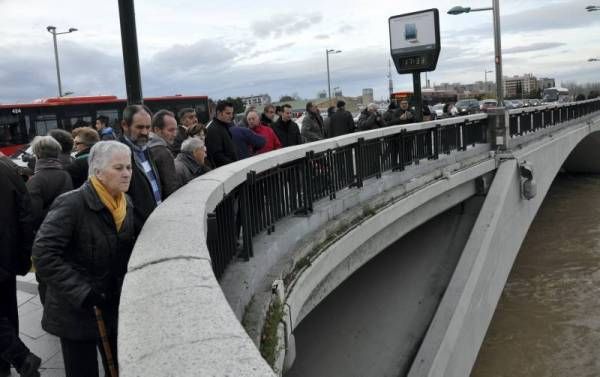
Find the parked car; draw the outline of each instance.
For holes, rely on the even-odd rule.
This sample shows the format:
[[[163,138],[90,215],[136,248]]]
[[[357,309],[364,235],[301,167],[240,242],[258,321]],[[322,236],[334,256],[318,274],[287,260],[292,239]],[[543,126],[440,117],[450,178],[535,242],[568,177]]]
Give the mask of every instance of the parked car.
[[[433,114],[434,113],[435,114],[437,119],[443,118],[444,117],[448,115],[446,113],[445,115],[443,111],[445,104],[443,103],[439,103],[435,105],[434,104],[431,108]]]
[[[484,112],[485,112],[489,109],[498,107],[497,106],[497,100],[493,99],[485,99],[480,102],[480,110]]]
[[[464,115],[478,113],[480,110],[479,101],[476,99],[463,99],[456,102],[455,106],[458,115]]]

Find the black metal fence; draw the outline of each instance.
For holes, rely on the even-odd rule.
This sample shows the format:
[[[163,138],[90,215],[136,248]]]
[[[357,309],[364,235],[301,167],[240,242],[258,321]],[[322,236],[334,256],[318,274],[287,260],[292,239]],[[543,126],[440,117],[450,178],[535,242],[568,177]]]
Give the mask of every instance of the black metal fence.
[[[476,120],[469,120],[410,131],[403,129],[388,136],[368,139],[359,138],[352,144],[319,152],[308,151],[304,157],[261,172],[250,171],[245,181],[224,197],[213,213],[208,215],[208,232],[207,241],[215,275],[220,278],[232,259],[238,257],[248,260],[253,256],[252,240],[258,234],[265,231],[269,233],[274,232],[277,221],[291,215],[306,215],[312,211],[314,202],[326,198],[335,199],[338,191],[345,189],[362,187],[365,179],[380,178],[384,172],[403,170],[408,166],[426,159],[435,160],[441,155],[466,150],[469,145],[488,142],[488,118]],[[579,118],[600,110],[600,100],[572,103],[556,107],[541,107],[537,109],[509,113],[509,131],[512,138]]]
[[[527,134],[562,123],[570,121],[587,115],[600,110],[600,100],[584,101],[576,103],[571,103],[563,105],[559,107],[542,107],[532,110],[524,110],[520,112],[511,111],[509,117],[509,128],[511,137],[521,136]]]
[[[410,131],[401,130],[397,133],[372,139],[359,138],[352,144],[319,152],[308,151],[304,157],[261,172],[250,171],[245,181],[225,196],[208,217],[207,242],[215,274],[219,279],[232,258],[240,257],[247,260],[253,256],[252,240],[258,233],[275,231],[277,221],[291,215],[306,215],[312,211],[314,202],[326,198],[333,200],[339,190],[362,187],[364,181],[370,178],[380,178],[385,171],[402,171],[405,167],[425,159],[436,159],[441,155],[460,150],[466,150],[469,145],[488,142],[487,137],[488,120],[484,119],[464,122]]]

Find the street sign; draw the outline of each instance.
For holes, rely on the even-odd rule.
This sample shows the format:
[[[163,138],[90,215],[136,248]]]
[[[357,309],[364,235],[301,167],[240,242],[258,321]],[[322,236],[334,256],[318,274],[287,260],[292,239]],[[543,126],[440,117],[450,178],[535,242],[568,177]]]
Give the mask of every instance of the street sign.
[[[437,9],[430,9],[421,11],[389,17],[389,24],[391,55],[397,70],[399,74],[433,71],[436,67],[440,51],[439,13]]]

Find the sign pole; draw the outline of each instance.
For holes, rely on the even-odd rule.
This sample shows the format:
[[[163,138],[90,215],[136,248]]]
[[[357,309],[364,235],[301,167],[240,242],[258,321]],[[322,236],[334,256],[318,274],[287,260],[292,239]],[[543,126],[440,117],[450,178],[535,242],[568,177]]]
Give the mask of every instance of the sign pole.
[[[413,89],[415,101],[415,120],[420,123],[423,119],[423,106],[421,86],[421,72],[413,72]]]

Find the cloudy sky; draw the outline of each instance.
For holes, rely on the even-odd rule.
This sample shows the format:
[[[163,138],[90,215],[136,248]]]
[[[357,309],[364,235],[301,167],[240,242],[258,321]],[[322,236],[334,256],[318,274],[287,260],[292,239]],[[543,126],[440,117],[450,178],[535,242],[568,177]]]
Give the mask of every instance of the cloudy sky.
[[[138,0],[136,4],[137,30],[144,95],[208,95],[213,98],[268,93],[276,100],[282,95],[295,93],[305,98],[312,98],[327,86],[325,48],[340,49],[342,53],[330,56],[332,87],[340,87],[346,95],[359,95],[362,88],[372,87],[376,98],[386,97],[389,54],[388,17],[429,8],[439,8],[442,50],[436,71],[429,73],[430,83],[483,81],[485,70],[494,70],[492,23],[491,11],[452,16],[445,12],[454,5],[485,7],[491,5],[491,0],[374,0],[312,0],[286,2],[271,0],[242,1]],[[46,31],[46,25],[55,25],[60,32],[75,26],[79,31],[58,37],[63,91],[73,91],[76,95],[113,94],[124,97],[125,91],[117,0],[0,0],[0,103],[26,102],[36,98],[55,96],[57,92],[52,36]],[[539,77],[553,77],[560,81],[600,81],[600,63],[587,63],[589,57],[600,57],[600,13],[587,13],[584,8],[591,3],[583,0],[501,0],[502,43],[505,75],[532,73]],[[391,66],[395,90],[412,88],[410,75],[398,75]]]

